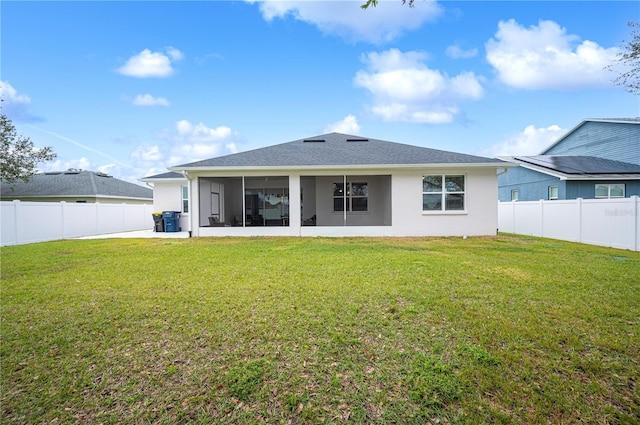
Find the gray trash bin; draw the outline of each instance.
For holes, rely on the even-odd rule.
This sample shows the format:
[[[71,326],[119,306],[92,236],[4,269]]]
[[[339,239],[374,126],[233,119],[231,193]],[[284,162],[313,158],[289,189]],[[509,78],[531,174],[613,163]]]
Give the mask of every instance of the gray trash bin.
[[[153,216],[154,224],[154,231],[157,232],[165,232],[164,222],[163,215],[162,213],[153,213],[152,216]]]

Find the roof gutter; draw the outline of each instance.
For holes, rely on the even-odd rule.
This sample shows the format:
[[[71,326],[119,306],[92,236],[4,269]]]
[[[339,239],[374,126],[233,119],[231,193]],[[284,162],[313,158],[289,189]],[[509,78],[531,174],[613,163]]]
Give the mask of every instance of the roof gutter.
[[[188,209],[189,213],[188,222],[188,234],[190,239],[192,236],[192,220],[194,216],[192,208],[192,189],[191,191],[192,183],[192,179],[186,170],[184,170],[181,172],[187,180],[188,184],[187,183],[188,197],[187,201],[188,203]]]
[[[414,169],[437,168],[487,168],[485,167],[500,168],[515,167],[519,164],[508,162],[490,162],[488,163],[441,163],[419,164],[363,164],[317,165],[306,165],[302,166],[298,165],[272,166],[208,166],[186,167],[173,167],[167,168],[171,171],[181,172],[216,171],[232,171],[289,170],[293,171],[300,170],[330,170],[359,169],[365,170],[372,169],[382,169],[386,170],[393,169]]]

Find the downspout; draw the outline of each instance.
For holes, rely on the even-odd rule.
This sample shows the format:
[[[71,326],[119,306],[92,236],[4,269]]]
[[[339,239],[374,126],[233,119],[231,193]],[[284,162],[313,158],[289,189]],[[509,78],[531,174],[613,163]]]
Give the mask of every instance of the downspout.
[[[343,226],[347,226],[347,176],[343,174]]]
[[[183,170],[182,172],[183,176],[187,179],[188,185],[187,183],[188,193],[188,209],[189,213],[188,222],[188,233],[190,239],[192,236],[192,219],[194,215],[193,213],[192,204],[192,180],[190,176],[189,178],[188,172]]]
[[[242,217],[242,224],[243,230],[246,226],[246,194],[245,181],[245,177],[243,174],[241,182],[242,186],[242,212],[243,210]]]

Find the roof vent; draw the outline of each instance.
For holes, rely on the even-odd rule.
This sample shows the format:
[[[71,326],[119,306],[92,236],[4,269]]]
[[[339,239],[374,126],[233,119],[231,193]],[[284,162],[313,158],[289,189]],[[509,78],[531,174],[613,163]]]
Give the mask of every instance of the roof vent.
[[[96,172],[95,174],[100,177],[113,177],[103,172]]]
[[[82,171],[79,169],[71,168],[64,172],[64,174],[78,174]]]
[[[59,171],[48,171],[50,172],[45,172],[44,175],[59,175],[63,173]]]
[[[321,143],[326,141],[323,139],[304,139],[303,142],[308,143]]]
[[[345,140],[348,142],[367,142],[370,140],[366,138],[349,138]]]

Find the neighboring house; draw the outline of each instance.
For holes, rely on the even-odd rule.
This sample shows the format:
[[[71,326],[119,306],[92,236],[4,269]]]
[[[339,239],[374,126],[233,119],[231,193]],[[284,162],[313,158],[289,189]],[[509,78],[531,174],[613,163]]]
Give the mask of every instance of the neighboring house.
[[[172,167],[171,172],[141,179],[154,185],[154,209],[182,211],[181,227],[196,236],[248,236],[252,235],[329,236],[412,236],[495,235],[497,230],[497,171],[513,164],[500,160],[431,149],[345,134],[331,133],[267,147]]]
[[[640,195],[640,117],[632,119],[589,119],[582,122],[539,155],[506,157],[504,159],[520,165],[499,176],[499,201],[528,201],[566,199],[622,198]]]
[[[45,202],[57,202],[61,201],[83,203],[116,203],[139,204],[153,204],[153,191],[149,188],[117,179],[104,173],[73,169],[62,172],[48,172],[34,175],[26,182],[20,180],[12,184],[2,183],[0,193],[0,199],[4,201],[15,200]]]

